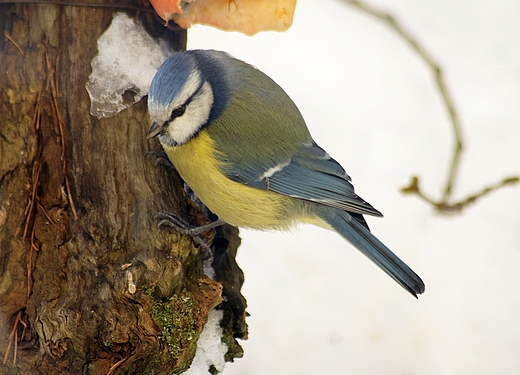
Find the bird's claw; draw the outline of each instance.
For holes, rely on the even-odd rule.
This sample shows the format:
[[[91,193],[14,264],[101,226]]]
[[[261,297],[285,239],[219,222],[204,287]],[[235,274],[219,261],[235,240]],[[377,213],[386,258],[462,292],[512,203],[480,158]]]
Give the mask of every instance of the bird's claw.
[[[165,226],[172,228],[182,234],[191,236],[193,237],[198,236],[207,231],[225,223],[219,220],[204,225],[198,226],[193,226],[183,219],[177,215],[171,213],[159,212],[154,215],[154,220],[158,222],[158,227]]]
[[[156,221],[159,227],[169,227],[182,234],[188,235],[192,235],[191,231],[190,231],[193,227],[186,221],[180,217],[172,213],[158,212],[153,217],[154,221]]]
[[[201,236],[201,234],[225,223],[219,220],[200,226],[193,226],[177,215],[170,213],[162,212],[158,212],[153,217],[155,221],[157,221],[159,227],[168,227],[182,234],[187,235],[193,238],[194,242],[200,246],[210,254],[211,254],[210,246]]]
[[[155,158],[154,162],[154,166],[157,167],[158,165],[162,165],[167,167],[170,168],[175,169],[174,165],[173,164],[168,157],[165,151],[161,149],[162,150],[152,150],[147,152],[145,156],[153,157]]]

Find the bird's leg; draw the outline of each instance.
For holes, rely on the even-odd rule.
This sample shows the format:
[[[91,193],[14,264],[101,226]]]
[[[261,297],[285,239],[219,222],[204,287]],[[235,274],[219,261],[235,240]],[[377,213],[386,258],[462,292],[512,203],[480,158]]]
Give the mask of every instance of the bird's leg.
[[[226,223],[219,219],[210,223],[204,225],[198,226],[193,226],[177,215],[171,213],[159,212],[154,215],[154,220],[158,221],[158,227],[167,226],[174,229],[182,234],[188,235],[193,237],[198,236],[203,233],[209,230],[222,225]]]
[[[158,226],[161,227],[166,226],[173,229],[181,234],[188,235],[194,240],[194,242],[203,248],[209,257],[211,253],[210,245],[201,237],[201,234],[209,230],[222,225],[226,223],[219,219],[210,223],[200,226],[193,226],[177,215],[171,213],[159,212],[154,215],[154,220],[158,222]]]
[[[191,225],[179,216],[171,213],[159,212],[154,215],[154,220],[158,222],[159,227],[167,226],[182,234],[191,236],[195,242],[204,249],[209,254],[211,254],[210,245],[203,240],[200,235],[204,232],[224,224],[226,223],[221,220],[217,220],[208,224],[196,227]],[[175,169],[175,167],[168,157],[166,153],[163,149],[158,149],[147,152],[147,156],[155,157],[154,166],[162,165],[168,168]],[[188,185],[184,183],[184,189],[190,200],[196,205],[208,216],[214,216],[198,198]]]

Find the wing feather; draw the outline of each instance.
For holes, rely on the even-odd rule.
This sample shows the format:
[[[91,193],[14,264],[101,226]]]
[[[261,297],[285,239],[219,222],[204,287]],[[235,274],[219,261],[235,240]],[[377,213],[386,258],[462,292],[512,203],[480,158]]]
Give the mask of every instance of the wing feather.
[[[380,212],[374,208],[356,194],[350,178],[343,168],[322,149],[314,143],[312,144],[303,144],[290,160],[286,160],[273,165],[266,165],[262,168],[245,167],[239,168],[232,166],[226,172],[227,177],[234,181],[256,188],[275,192],[288,196],[314,202],[355,213],[382,216]]]

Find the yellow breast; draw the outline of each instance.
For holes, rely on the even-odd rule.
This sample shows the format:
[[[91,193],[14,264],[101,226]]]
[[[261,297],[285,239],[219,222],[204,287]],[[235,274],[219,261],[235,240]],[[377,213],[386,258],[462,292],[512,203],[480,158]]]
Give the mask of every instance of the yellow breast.
[[[272,192],[249,187],[231,180],[221,173],[222,162],[215,156],[217,152],[214,143],[205,131],[203,131],[182,146],[174,147],[163,146],[170,159],[181,176],[206,206],[221,219],[232,225],[255,229],[286,229],[292,225],[294,221],[300,219],[296,213],[300,211],[299,204],[291,198]]]

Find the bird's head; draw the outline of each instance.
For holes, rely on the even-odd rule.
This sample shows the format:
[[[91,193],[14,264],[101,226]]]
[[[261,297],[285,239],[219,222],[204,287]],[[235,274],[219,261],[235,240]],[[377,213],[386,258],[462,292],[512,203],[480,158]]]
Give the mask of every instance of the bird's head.
[[[227,89],[223,61],[229,55],[215,51],[190,51],[186,52],[176,52],[167,59],[156,73],[151,83],[148,100],[148,106],[152,124],[148,133],[148,139],[158,136],[162,144],[172,147],[184,144],[193,137],[214,118],[218,115],[227,100]],[[218,94],[217,101],[214,97]]]

